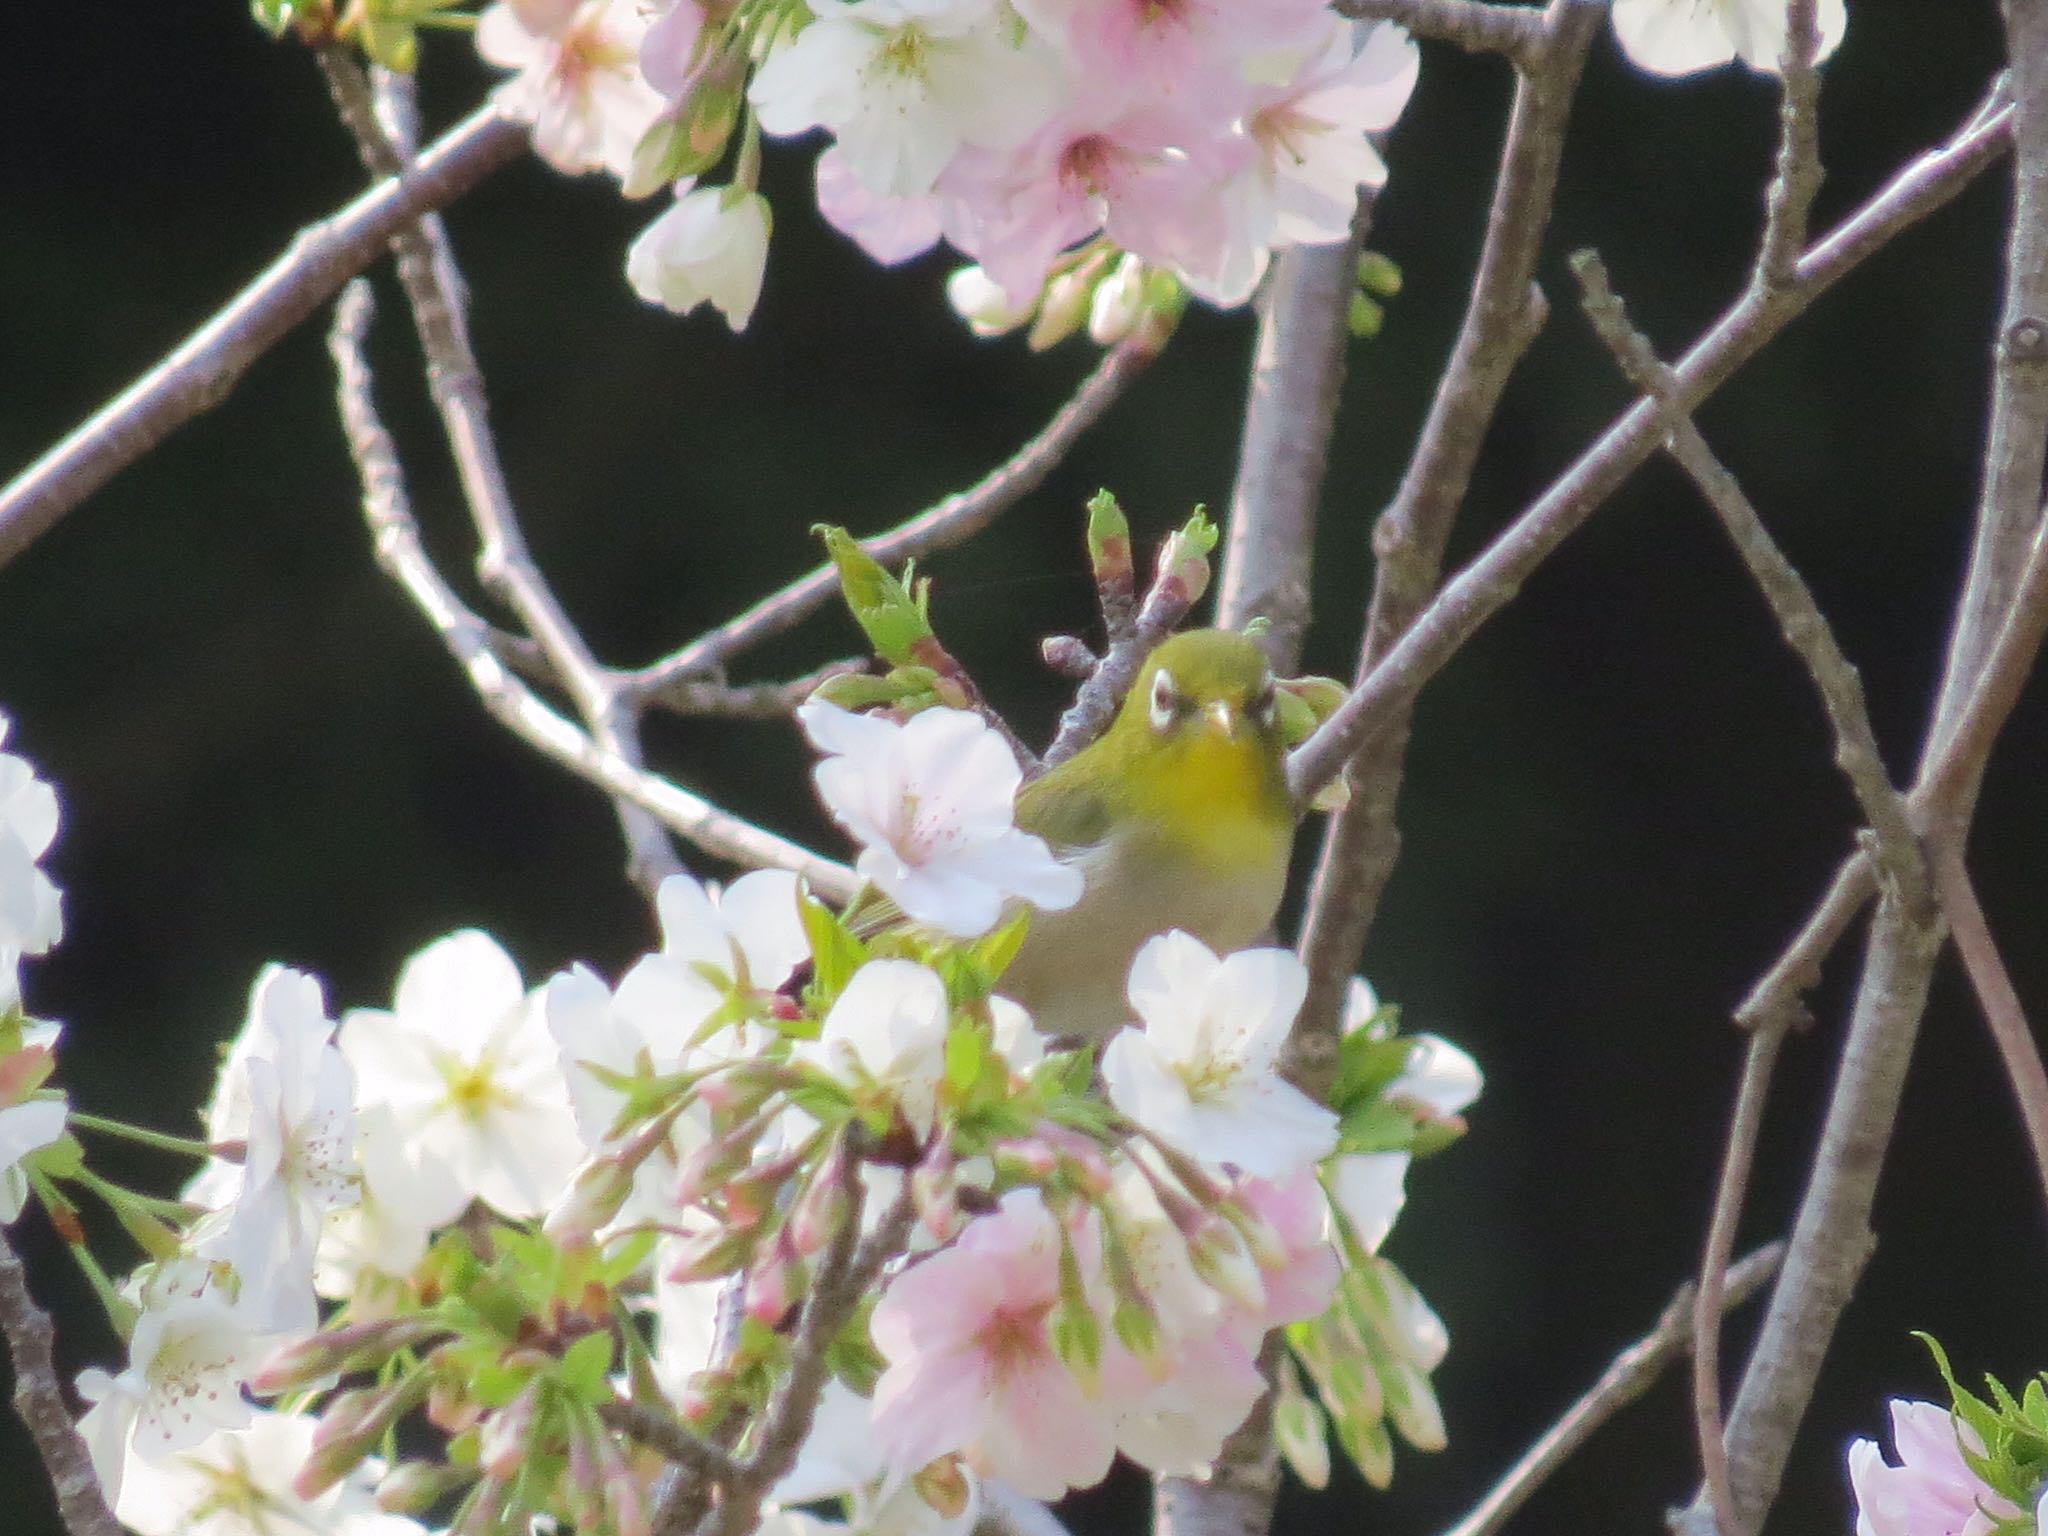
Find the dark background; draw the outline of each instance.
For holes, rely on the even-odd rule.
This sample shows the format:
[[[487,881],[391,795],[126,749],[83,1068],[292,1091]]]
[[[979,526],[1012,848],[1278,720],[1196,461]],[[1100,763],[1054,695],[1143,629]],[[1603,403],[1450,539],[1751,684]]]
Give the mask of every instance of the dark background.
[[[1810,694],[1696,496],[1661,462],[1637,474],[1435,684],[1421,709],[1403,808],[1406,847],[1365,961],[1382,994],[1475,1053],[1490,1077],[1467,1141],[1421,1171],[1390,1249],[1443,1313],[1455,1342],[1439,1378],[1453,1446],[1434,1458],[1403,1452],[1391,1493],[1287,1498],[1282,1528],[1430,1532],[1449,1522],[1659,1308],[1695,1261],[1740,1046],[1727,1011],[1807,911],[1848,841],[1851,819]],[[279,957],[320,971],[339,1006],[380,1002],[405,954],[465,923],[497,932],[536,977],[578,956],[614,968],[651,941],[603,803],[490,724],[420,620],[372,567],[315,327],[265,358],[225,405],[125,473],[0,576],[0,695],[22,750],[62,789],[67,941],[27,982],[34,1011],[68,1021],[63,1077],[79,1106],[183,1128],[259,964]],[[876,530],[982,473],[1030,433],[1091,361],[1084,342],[1046,356],[970,339],[942,304],[940,261],[882,273],[816,224],[801,148],[768,156],[779,227],[764,299],[747,335],[641,307],[622,281],[624,246],[655,210],[523,162],[453,212],[508,469],[537,555],[605,658],[641,661],[732,612],[812,559],[814,520]],[[264,39],[231,2],[0,8],[0,473],[11,473],[177,340],[359,179],[307,58]],[[1975,493],[2008,178],[2000,170],[1868,265],[1728,387],[1701,415],[1862,663],[1879,732],[1897,764],[1917,750]],[[1544,277],[1557,311],[1510,390],[1455,541],[1461,560],[1535,495],[1626,399],[1571,303],[1563,253],[1597,243],[1642,323],[1674,352],[1733,296],[1752,248],[1774,117],[1769,84],[1736,69],[1674,86],[1633,75],[1603,36],[1576,115]],[[1935,1376],[1909,1328],[1936,1330],[1965,1369],[2019,1378],[2047,1364],[2041,1211],[1996,1061],[1952,962],[1939,981],[1876,1217],[1881,1240],[1803,1436],[1774,1530],[1846,1532],[1843,1444],[1881,1426],[1885,1394],[1934,1395]],[[975,546],[932,560],[941,629],[1030,736],[1044,733],[1060,690],[1032,659],[1036,635],[1087,621],[1078,507],[1098,484],[1117,488],[1148,542],[1199,501],[1227,502],[1251,323],[1198,311],[1171,352],[1042,490]],[[1381,339],[1356,347],[1326,497],[1310,663],[1348,673],[1370,574],[1368,532],[1409,451],[1468,285],[1506,101],[1506,69],[1430,47],[1372,235],[1408,274]],[[1824,223],[1967,114],[1999,58],[1992,5],[1856,0],[1848,43],[1826,74]],[[1652,1529],[1695,1472],[1678,1377],[1598,1437],[1516,1523],[1522,1533]],[[2023,997],[2047,1008],[2038,689],[1993,765],[1973,860]],[[736,809],[828,846],[789,727],[670,724],[655,733],[661,763]],[[1783,1229],[1813,1140],[1854,964],[1848,945],[1781,1069],[1745,1238]],[[382,328],[383,395],[441,554],[458,570],[470,553],[402,324]],[[39,1217],[21,1225],[37,1285],[63,1315],[66,1366],[113,1360],[112,1344]],[[53,1529],[16,1425],[0,1422],[1,1527],[29,1536]],[[785,675],[856,648],[850,623],[833,614],[748,661],[747,676]],[[486,85],[460,38],[429,49],[429,116],[450,122]],[[1091,1501],[1099,1529],[1136,1517],[1130,1486]]]

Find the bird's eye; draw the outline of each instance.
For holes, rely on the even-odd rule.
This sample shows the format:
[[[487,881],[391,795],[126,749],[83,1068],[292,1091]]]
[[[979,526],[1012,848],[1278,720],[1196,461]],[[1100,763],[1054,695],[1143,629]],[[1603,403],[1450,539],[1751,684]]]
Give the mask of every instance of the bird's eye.
[[[1277,702],[1276,685],[1272,676],[1268,673],[1257,693],[1252,698],[1248,713],[1261,728],[1269,728],[1275,723]]]
[[[1171,724],[1178,711],[1179,701],[1174,680],[1168,671],[1162,668],[1154,674],[1150,700],[1150,720],[1155,729],[1164,730]]]

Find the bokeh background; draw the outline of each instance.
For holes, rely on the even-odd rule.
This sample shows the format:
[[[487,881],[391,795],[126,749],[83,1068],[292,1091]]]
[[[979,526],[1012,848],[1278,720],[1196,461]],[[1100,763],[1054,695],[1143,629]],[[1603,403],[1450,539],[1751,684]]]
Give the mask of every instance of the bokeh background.
[[[1740,1046],[1727,1012],[1809,908],[1852,826],[1812,699],[1703,506],[1669,466],[1642,470],[1433,685],[1420,712],[1402,814],[1406,846],[1365,961],[1383,995],[1476,1054],[1490,1077],[1466,1141],[1419,1171],[1391,1248],[1448,1320],[1447,1453],[1402,1456],[1392,1491],[1287,1495],[1280,1528],[1430,1533],[1450,1521],[1663,1305],[1696,1256]],[[340,1006],[377,1004],[409,951],[462,924],[500,934],[536,978],[576,957],[615,968],[651,940],[603,804],[490,724],[422,623],[372,566],[315,326],[268,356],[225,404],[116,480],[0,576],[0,695],[23,750],[62,788],[67,941],[28,981],[35,1011],[68,1021],[64,1079],[81,1107],[184,1127],[264,960],[315,968]],[[622,281],[623,248],[653,211],[522,162],[453,211],[505,458],[535,551],[604,657],[645,660],[805,567],[815,520],[877,530],[981,474],[1030,433],[1092,361],[1084,341],[1045,356],[969,338],[942,303],[940,260],[883,273],[819,225],[807,203],[808,149],[769,154],[777,239],[763,302],[747,335],[642,308]],[[233,0],[0,9],[0,473],[11,473],[178,339],[359,178],[307,57],[263,38]],[[1900,765],[1917,749],[1974,498],[2009,178],[1996,172],[1829,297],[1703,411],[1702,423],[1808,575],[1865,676],[1880,735]],[[1482,545],[1626,400],[1571,302],[1564,253],[1598,244],[1642,323],[1673,352],[1733,295],[1754,239],[1774,113],[1769,84],[1736,69],[1677,85],[1634,76],[1603,36],[1576,115],[1544,275],[1556,312],[1508,394],[1455,542],[1458,559]],[[1816,1536],[1848,1530],[1843,1444],[1880,1426],[1885,1394],[1934,1395],[1935,1375],[1909,1328],[1939,1332],[1963,1368],[2020,1378],[2048,1364],[2042,1214],[1997,1065],[1952,962],[1938,984],[1876,1217],[1881,1242],[1837,1343],[1772,1529]],[[1043,734],[1061,700],[1034,639],[1088,620],[1078,508],[1098,485],[1114,486],[1149,540],[1201,502],[1228,501],[1251,321],[1194,312],[1172,350],[1046,485],[984,539],[930,562],[942,630],[1028,735]],[[1310,663],[1348,673],[1370,575],[1369,530],[1411,447],[1468,285],[1508,93],[1505,67],[1430,47],[1372,235],[1408,274],[1381,339],[1356,345],[1325,498]],[[1848,42],[1826,73],[1824,223],[1964,116],[1999,60],[1990,0],[1855,0]],[[1525,1534],[1654,1528],[1695,1476],[1677,1375],[1597,1438],[1515,1524]],[[1973,859],[2023,998],[2048,1010],[2041,761],[2048,711],[2035,691],[1992,769]],[[830,847],[788,726],[668,724],[655,732],[662,764],[743,812]],[[1818,1028],[1786,1051],[1746,1229],[1752,1242],[1786,1226],[1814,1135],[1855,965],[1848,945],[1817,1000]],[[439,552],[459,570],[469,551],[403,324],[387,302],[382,393]],[[39,1218],[21,1227],[38,1287],[63,1316],[66,1366],[111,1361],[114,1345]],[[17,1425],[0,1418],[0,1527],[23,1536],[55,1530]],[[851,624],[832,613],[747,661],[746,676],[785,676],[856,648]],[[451,122],[488,86],[461,38],[441,38],[426,61],[430,119]],[[1076,1506],[1089,1531],[1135,1530],[1142,1491],[1129,1479]]]

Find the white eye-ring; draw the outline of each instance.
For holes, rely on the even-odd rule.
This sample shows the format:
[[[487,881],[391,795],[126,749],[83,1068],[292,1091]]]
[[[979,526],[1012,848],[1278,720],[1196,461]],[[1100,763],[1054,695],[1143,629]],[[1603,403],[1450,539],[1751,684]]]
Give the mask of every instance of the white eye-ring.
[[[1150,699],[1150,720],[1155,729],[1164,730],[1171,724],[1177,714],[1178,700],[1174,679],[1166,669],[1161,668],[1154,675]]]
[[[1277,687],[1272,675],[1268,672],[1264,677],[1260,688],[1252,701],[1251,712],[1256,723],[1263,728],[1270,728],[1275,721],[1277,709]]]

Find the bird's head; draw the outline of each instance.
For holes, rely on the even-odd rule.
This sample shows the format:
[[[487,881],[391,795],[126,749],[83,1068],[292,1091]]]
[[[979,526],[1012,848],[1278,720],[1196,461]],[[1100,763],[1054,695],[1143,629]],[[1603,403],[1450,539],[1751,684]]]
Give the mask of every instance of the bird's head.
[[[1216,628],[1174,634],[1157,647],[1147,660],[1111,729],[1132,771],[1153,782],[1142,787],[1188,803],[1191,810],[1204,803],[1228,813],[1234,808],[1266,816],[1285,816],[1284,741],[1277,718],[1275,677],[1257,645],[1242,635]]]

